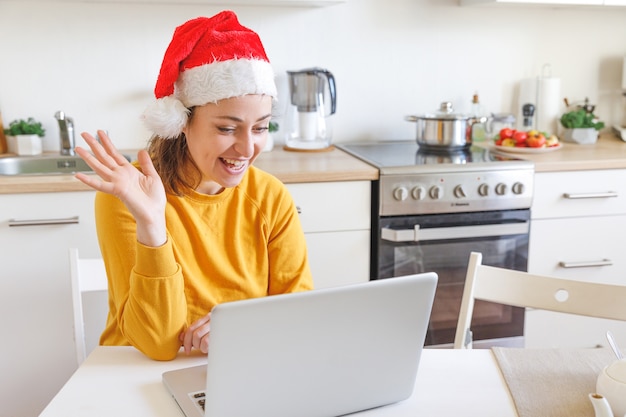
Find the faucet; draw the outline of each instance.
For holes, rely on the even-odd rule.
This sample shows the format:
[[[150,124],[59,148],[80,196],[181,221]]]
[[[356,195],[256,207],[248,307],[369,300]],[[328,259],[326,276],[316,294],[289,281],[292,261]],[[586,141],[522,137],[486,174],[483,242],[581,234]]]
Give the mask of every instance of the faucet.
[[[74,127],[72,118],[66,116],[63,111],[57,111],[54,116],[57,120],[59,125],[60,131],[60,153],[63,155],[75,155],[74,147],[75,147]]]

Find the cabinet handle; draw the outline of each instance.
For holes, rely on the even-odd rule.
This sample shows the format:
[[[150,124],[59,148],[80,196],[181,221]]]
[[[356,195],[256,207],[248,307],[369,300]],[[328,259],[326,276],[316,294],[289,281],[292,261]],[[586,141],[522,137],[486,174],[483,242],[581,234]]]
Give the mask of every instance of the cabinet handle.
[[[300,214],[301,214],[302,211],[300,206],[296,206],[297,213]]]
[[[20,220],[10,219],[8,222],[8,226],[11,227],[35,226],[50,225],[75,224],[79,224],[79,216],[73,216],[73,217],[53,219],[42,219]]]
[[[563,193],[563,197],[567,199],[581,199],[604,198],[609,198],[618,197],[618,192],[609,191],[607,192],[585,193],[574,193],[576,194],[568,193]]]
[[[614,263],[609,259],[603,259],[596,261],[589,261],[567,262],[563,261],[559,262],[559,266],[565,268],[580,268],[589,267],[606,266],[610,266]]]

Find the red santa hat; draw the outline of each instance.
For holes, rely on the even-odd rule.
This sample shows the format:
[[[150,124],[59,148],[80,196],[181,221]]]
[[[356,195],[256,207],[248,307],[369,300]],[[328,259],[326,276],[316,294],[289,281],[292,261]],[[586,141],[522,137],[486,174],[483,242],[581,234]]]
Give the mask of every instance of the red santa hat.
[[[187,123],[190,107],[206,104],[228,98],[251,94],[268,95],[276,99],[277,93],[273,71],[259,36],[253,31],[241,25],[233,11],[224,11],[210,18],[201,17],[188,21],[176,29],[171,42],[166,50],[155,88],[156,101],[150,104],[143,114],[143,119],[146,126],[157,135],[166,138],[173,138],[178,136]]]

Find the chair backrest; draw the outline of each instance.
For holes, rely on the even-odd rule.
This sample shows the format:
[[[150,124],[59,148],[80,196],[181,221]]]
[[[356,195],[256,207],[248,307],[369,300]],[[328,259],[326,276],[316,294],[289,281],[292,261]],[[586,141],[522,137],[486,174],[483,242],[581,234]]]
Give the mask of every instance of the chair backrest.
[[[74,335],[76,350],[77,364],[80,365],[99,342],[99,337],[105,327],[106,315],[108,308],[108,288],[106,272],[102,259],[81,259],[76,248],[69,249],[71,283],[74,319]]]
[[[526,307],[585,316],[626,321],[626,286],[578,281],[539,275],[497,267],[482,265],[482,253],[471,252],[453,348],[471,348],[471,323],[475,299],[519,307]]]

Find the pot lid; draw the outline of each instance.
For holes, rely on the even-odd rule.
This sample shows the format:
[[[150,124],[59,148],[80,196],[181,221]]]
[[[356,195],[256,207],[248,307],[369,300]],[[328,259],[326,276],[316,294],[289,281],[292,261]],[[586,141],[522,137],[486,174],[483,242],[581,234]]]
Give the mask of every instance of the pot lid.
[[[422,116],[416,116],[424,119],[437,120],[466,120],[471,118],[472,116],[465,114],[455,113],[451,102],[442,102],[440,106],[439,110],[434,113],[426,114]]]

